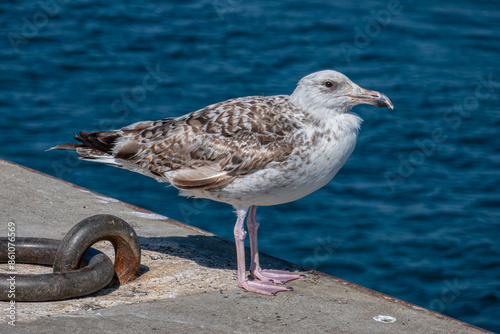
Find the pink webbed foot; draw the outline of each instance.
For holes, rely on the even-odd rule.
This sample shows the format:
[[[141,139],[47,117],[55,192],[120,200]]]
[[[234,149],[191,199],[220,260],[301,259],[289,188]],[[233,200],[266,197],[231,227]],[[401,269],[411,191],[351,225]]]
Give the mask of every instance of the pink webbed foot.
[[[290,288],[276,285],[276,283],[282,284],[288,281],[301,278],[301,276],[292,274],[286,271],[274,270],[261,270],[259,262],[257,240],[257,234],[258,224],[255,219],[256,210],[256,206],[252,206],[248,224],[250,237],[251,259],[251,264],[250,268],[253,277],[260,280],[248,280],[246,275],[245,260],[245,252],[244,241],[246,233],[243,227],[245,217],[249,207],[241,207],[237,208],[237,212],[238,218],[234,230],[237,258],[237,266],[238,286],[248,291],[265,295],[274,295],[279,292],[293,290]]]
[[[284,287],[278,286],[273,283],[269,281],[250,281],[245,279],[245,280],[238,282],[238,286],[239,286],[248,291],[265,295],[270,295],[270,296],[274,295],[278,292],[285,291],[290,291],[294,289],[288,287]]]
[[[289,281],[300,279],[304,277],[303,275],[293,274],[288,271],[284,270],[273,270],[271,269],[267,270],[259,269],[251,271],[252,277],[256,278],[264,282],[269,281],[276,284],[283,284]]]

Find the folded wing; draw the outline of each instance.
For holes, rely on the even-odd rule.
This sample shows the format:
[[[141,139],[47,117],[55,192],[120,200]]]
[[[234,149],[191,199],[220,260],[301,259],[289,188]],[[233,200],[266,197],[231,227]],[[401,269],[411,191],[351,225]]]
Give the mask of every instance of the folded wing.
[[[292,120],[285,117],[282,108],[290,108],[288,96],[273,96],[269,97],[248,97],[235,99],[208,106],[202,109],[180,117],[160,120],[139,122],[115,131],[93,132],[79,132],[75,137],[81,144],[64,144],[56,146],[55,149],[75,150],[83,159],[106,163],[153,177],[162,182],[169,182],[179,189],[199,189],[208,190],[229,184],[237,178],[257,171],[274,162],[279,163],[285,161],[293,150],[292,139],[297,133],[300,126]]]

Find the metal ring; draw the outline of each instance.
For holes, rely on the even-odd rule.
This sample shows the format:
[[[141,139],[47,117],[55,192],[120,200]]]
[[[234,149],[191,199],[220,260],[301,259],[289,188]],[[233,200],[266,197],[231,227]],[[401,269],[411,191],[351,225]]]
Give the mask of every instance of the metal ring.
[[[116,271],[120,284],[137,278],[140,265],[141,253],[138,237],[132,227],[120,218],[109,215],[96,215],[83,220],[74,226],[64,237],[62,241],[40,238],[15,238],[15,263],[27,263],[53,265],[53,273],[37,275],[19,275],[15,273],[0,274],[0,300],[31,301],[41,301],[58,300],[82,296],[93,293],[103,288],[111,282]],[[107,240],[111,242],[115,249],[115,264],[104,254],[90,247],[97,242]],[[0,263],[7,263],[9,258],[8,238],[0,238]]]
[[[8,301],[12,300],[19,301],[43,301],[58,300],[82,296],[93,293],[103,288],[110,283],[114,275],[113,263],[106,255],[94,249],[90,249],[85,255],[85,260],[89,262],[88,266],[77,270],[65,272],[55,272],[50,274],[32,275],[34,274],[22,275],[15,273],[0,274],[0,300]],[[60,244],[58,240],[39,238],[19,238],[15,239],[15,263],[27,263],[51,265],[53,261]],[[8,238],[0,238],[0,262],[5,264],[8,260]]]
[[[133,280],[137,278],[140,265],[141,253],[140,244],[137,235],[131,226],[123,220],[117,217],[110,215],[95,215],[83,220],[73,227],[63,238],[57,251],[54,261],[54,272],[73,270],[79,267],[83,254],[95,243],[99,241],[106,240],[111,242],[115,249],[115,258],[114,269],[118,277],[120,283],[124,283]]]

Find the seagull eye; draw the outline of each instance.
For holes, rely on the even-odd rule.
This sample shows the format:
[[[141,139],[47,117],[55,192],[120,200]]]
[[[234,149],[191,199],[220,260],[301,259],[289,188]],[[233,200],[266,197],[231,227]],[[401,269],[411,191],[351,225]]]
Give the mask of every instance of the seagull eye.
[[[334,87],[336,86],[334,82],[330,81],[326,81],[324,84],[325,87],[330,88]]]

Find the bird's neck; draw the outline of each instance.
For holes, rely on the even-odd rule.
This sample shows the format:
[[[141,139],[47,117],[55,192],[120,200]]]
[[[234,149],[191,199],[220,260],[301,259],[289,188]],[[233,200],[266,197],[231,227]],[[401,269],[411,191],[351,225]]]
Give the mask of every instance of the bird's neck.
[[[325,128],[337,127],[339,122],[357,132],[363,120],[356,114],[349,111],[353,108],[349,106],[340,106],[333,108],[325,107],[325,104],[319,102],[315,99],[305,98],[299,92],[295,91],[290,97],[290,103],[301,110],[306,116],[308,120],[318,127]]]

